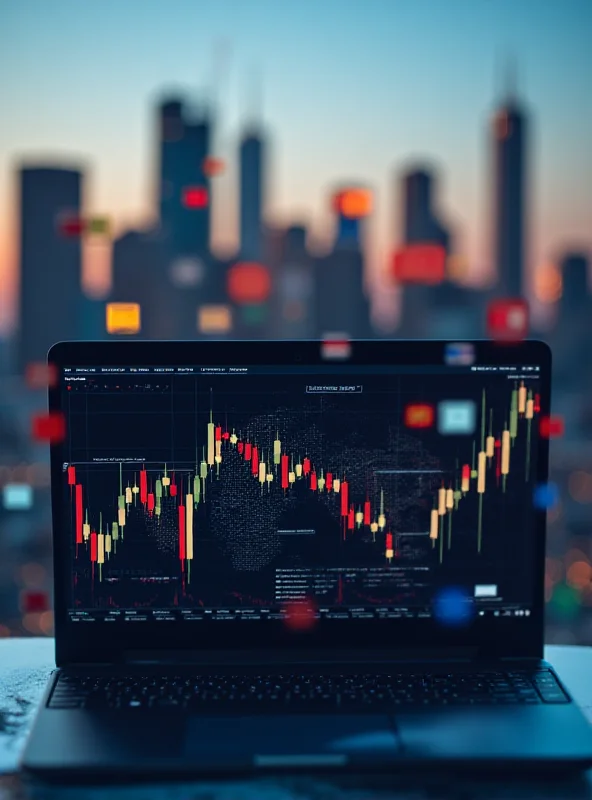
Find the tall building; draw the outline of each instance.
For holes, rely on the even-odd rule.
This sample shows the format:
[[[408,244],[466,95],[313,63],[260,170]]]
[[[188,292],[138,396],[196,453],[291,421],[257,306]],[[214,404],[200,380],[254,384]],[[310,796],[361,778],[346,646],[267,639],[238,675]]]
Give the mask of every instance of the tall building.
[[[526,147],[527,123],[525,114],[518,103],[514,91],[510,86],[503,103],[494,114],[492,127],[493,139],[494,218],[493,222],[494,242],[494,255],[500,293],[509,297],[519,297],[525,292],[526,244],[526,206],[527,202]]]
[[[109,302],[136,303],[140,305],[141,329],[137,337],[143,339],[160,339],[185,338],[187,325],[192,324],[191,331],[195,333],[195,310],[191,319],[191,323],[187,322],[188,313],[185,308],[185,301],[182,305],[178,302],[183,294],[182,290],[176,290],[171,280],[168,265],[170,259],[165,240],[148,232],[131,230],[126,232],[114,242],[112,262],[113,282]],[[123,338],[130,339],[125,334]]]
[[[184,256],[205,258],[209,253],[211,214],[210,180],[204,169],[205,160],[209,154],[211,129],[210,121],[205,113],[193,118],[179,99],[168,99],[159,106],[160,128],[160,151],[159,192],[160,223],[172,257]]]
[[[44,361],[51,345],[60,340],[77,338],[80,331],[82,310],[81,271],[81,238],[75,227],[81,215],[82,174],[79,170],[42,167],[25,167],[20,170],[20,308],[17,353],[17,368],[21,373],[29,362]],[[68,230],[64,226],[65,214],[73,224]]]
[[[424,244],[436,244],[442,246],[448,255],[452,248],[450,232],[440,219],[436,207],[436,177],[433,172],[425,168],[417,168],[403,174],[401,184],[401,206],[402,210],[401,237],[403,245]],[[410,338],[428,338],[434,336],[441,336],[450,326],[447,321],[459,311],[459,325],[462,316],[460,312],[465,304],[461,289],[451,282],[447,281],[440,286],[410,285],[404,286],[402,292],[402,312],[400,328],[400,335]]]
[[[592,293],[590,289],[590,269],[589,260],[586,254],[578,252],[572,252],[564,255],[560,263],[563,287],[560,303],[560,315],[566,322],[574,314],[580,314],[592,308]]]
[[[562,294],[559,304],[557,323],[553,338],[553,349],[555,357],[553,361],[553,370],[556,381],[564,388],[576,390],[585,397],[592,384],[592,369],[589,365],[589,350],[592,337],[592,294],[590,290],[589,258],[585,253],[571,252],[564,255],[560,262],[563,284]]]
[[[240,256],[242,260],[251,261],[260,261],[263,254],[263,223],[265,203],[265,184],[264,143],[261,137],[253,131],[244,136],[240,145],[240,184],[239,191],[240,213]]]
[[[442,245],[448,253],[450,248],[450,234],[438,219],[434,206],[434,200],[436,179],[433,173],[424,169],[417,169],[406,173],[403,177],[403,244],[429,243]]]
[[[273,309],[274,321],[273,335],[278,338],[293,339],[313,339],[319,334],[316,313],[316,301],[314,295],[313,263],[306,246],[306,227],[294,224],[285,231],[280,263],[277,269],[274,284]]]

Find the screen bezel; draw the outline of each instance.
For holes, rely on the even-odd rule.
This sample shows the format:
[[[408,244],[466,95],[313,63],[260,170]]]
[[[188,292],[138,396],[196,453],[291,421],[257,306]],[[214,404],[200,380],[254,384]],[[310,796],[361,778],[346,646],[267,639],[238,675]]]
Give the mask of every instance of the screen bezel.
[[[544,580],[546,512],[533,510],[535,531],[533,554],[535,574],[532,611],[530,617],[477,617],[468,628],[444,628],[433,619],[359,620],[320,620],[312,631],[295,633],[288,631],[281,621],[266,620],[260,625],[237,622],[211,623],[206,626],[184,622],[148,623],[121,628],[96,624],[74,624],[68,619],[68,604],[70,557],[66,536],[59,533],[66,529],[64,504],[61,487],[63,457],[60,444],[50,446],[51,456],[56,663],[122,663],[135,652],[167,655],[173,652],[195,659],[214,651],[231,656],[233,652],[276,651],[306,653],[314,659],[315,653],[337,651],[357,652],[376,651],[393,658],[402,652],[432,653],[460,648],[478,658],[520,657],[542,657],[544,640]],[[58,369],[59,382],[49,389],[49,411],[62,411],[61,373],[64,366],[185,365],[327,364],[320,341],[134,341],[60,342],[50,349],[47,361]],[[347,363],[369,365],[443,365],[447,342],[411,340],[351,341]],[[541,415],[550,414],[551,349],[538,340],[509,344],[486,341],[472,341],[477,365],[520,363],[539,365]],[[548,480],[549,440],[540,438],[536,463],[536,481],[541,484]]]

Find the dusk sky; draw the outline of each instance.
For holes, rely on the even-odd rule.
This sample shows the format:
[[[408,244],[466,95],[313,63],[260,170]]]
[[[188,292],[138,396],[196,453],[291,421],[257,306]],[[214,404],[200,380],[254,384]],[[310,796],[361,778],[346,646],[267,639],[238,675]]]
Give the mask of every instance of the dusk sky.
[[[501,64],[508,53],[518,57],[518,88],[531,117],[531,195],[529,267],[534,268],[571,246],[592,250],[592,2],[586,0],[204,0],[104,0],[98,4],[75,0],[4,0],[0,5],[0,329],[6,330],[13,320],[17,262],[15,168],[20,161],[78,164],[88,167],[86,210],[111,215],[118,231],[152,217],[156,146],[155,103],[166,90],[184,89],[196,100],[211,88],[217,63],[219,111],[212,154],[228,160],[228,171],[214,186],[215,244],[229,249],[236,241],[236,148],[248,107],[249,75],[261,74],[263,121],[268,140],[271,175],[268,222],[305,221],[319,239],[328,234],[330,189],[342,181],[366,181],[376,192],[376,214],[371,221],[370,262],[375,274],[384,264],[399,234],[398,172],[409,162],[431,164],[441,172],[440,208],[456,232],[455,251],[467,258],[476,277],[490,269],[489,247],[490,169],[489,119],[501,95]],[[86,277],[97,286],[105,282],[99,267]]]

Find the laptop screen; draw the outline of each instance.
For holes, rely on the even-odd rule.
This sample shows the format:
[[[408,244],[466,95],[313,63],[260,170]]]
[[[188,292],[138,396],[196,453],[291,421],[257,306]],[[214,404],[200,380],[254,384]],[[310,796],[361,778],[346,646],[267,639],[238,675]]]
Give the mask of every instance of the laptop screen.
[[[387,619],[429,617],[440,614],[487,616],[529,616],[534,595],[533,559],[535,468],[540,419],[539,368],[536,364],[469,365],[461,357],[451,365],[360,365],[344,363],[275,365],[188,365],[65,366],[60,386],[67,433],[63,448],[62,476],[71,566],[68,612],[71,621],[193,623],[217,624],[230,619],[246,624],[273,619],[304,627],[312,619]]]

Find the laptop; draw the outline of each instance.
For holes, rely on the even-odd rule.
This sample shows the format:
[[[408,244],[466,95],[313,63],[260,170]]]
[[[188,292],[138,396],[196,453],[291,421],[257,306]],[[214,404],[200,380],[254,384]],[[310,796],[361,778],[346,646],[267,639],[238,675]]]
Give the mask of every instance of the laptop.
[[[542,342],[342,341],[60,342],[48,353],[59,379],[49,392],[50,412],[65,418],[65,437],[51,446],[55,582],[56,664],[22,758],[24,771],[42,777],[123,778],[246,772],[487,767],[557,769],[592,766],[592,730],[551,665],[543,660],[544,606],[545,497],[549,453],[550,351]]]

